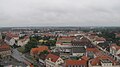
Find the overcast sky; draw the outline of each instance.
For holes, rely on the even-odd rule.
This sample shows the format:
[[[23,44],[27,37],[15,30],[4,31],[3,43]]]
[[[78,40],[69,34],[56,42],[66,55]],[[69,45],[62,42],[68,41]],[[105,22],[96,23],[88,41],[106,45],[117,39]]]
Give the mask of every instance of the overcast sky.
[[[14,27],[21,26],[120,26],[120,0],[0,0],[0,27],[11,26],[16,26]]]

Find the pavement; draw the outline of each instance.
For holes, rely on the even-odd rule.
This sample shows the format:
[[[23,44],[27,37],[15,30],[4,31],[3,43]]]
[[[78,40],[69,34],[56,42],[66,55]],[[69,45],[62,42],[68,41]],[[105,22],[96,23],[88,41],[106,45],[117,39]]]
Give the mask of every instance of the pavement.
[[[30,65],[30,62],[23,58],[21,53],[16,49],[13,49],[12,51],[12,55],[11,56],[20,62],[24,63],[28,65]]]
[[[45,67],[44,64],[35,62],[33,60],[29,59],[24,55],[26,54],[23,54],[16,49],[13,49],[12,52],[12,57],[19,61],[19,62],[23,63],[27,65],[31,65],[29,64],[33,63],[37,65],[37,67]]]
[[[4,65],[5,66],[11,65],[15,66],[19,66],[26,67],[27,65],[21,62],[19,62],[15,59],[12,57],[9,59],[5,59],[1,61],[0,60],[0,64]]]

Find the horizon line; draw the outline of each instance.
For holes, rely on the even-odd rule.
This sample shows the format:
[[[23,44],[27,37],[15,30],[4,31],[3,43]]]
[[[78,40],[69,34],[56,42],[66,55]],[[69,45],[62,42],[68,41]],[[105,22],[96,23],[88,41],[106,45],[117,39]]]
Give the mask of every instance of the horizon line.
[[[69,25],[65,26],[54,26],[48,25],[50,26],[1,26],[0,28],[13,28],[22,27],[20,28],[24,27],[22,28],[27,27],[120,27],[120,26],[73,26],[71,25],[67,26]]]

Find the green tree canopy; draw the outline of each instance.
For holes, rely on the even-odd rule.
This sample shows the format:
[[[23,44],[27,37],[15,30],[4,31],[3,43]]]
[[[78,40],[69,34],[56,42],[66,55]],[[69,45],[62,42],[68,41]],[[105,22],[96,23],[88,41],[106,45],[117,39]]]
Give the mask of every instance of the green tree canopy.
[[[29,43],[25,45],[25,52],[28,52],[33,48],[37,47],[38,42],[37,41],[37,40],[33,38],[28,42]]]

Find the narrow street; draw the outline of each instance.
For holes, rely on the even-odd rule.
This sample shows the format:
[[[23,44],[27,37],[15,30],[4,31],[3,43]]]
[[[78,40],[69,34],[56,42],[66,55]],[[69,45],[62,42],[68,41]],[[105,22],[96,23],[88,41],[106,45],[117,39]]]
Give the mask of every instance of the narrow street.
[[[105,54],[108,55],[113,58],[117,57],[119,56],[113,55],[109,52],[103,49],[99,46],[93,42],[88,38],[90,37],[85,36],[86,38],[90,40],[92,44],[95,46]]]
[[[20,53],[17,49],[14,49],[12,50],[13,54],[12,52],[12,57],[19,61],[19,62],[23,63],[27,65],[31,65],[29,64],[34,63],[39,67],[43,67],[45,66],[41,63],[37,63],[31,60],[26,57],[25,56],[25,55]]]
[[[12,51],[12,55],[11,56],[20,62],[27,64],[25,65],[30,65],[30,62],[29,62],[23,58],[21,53],[16,49],[13,49]]]

